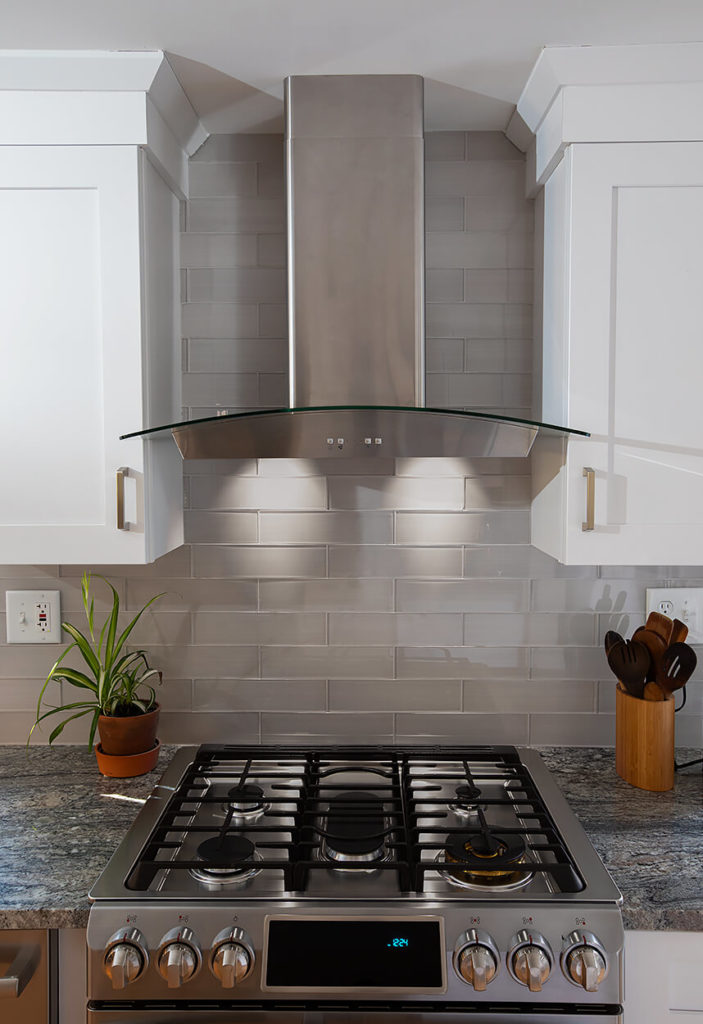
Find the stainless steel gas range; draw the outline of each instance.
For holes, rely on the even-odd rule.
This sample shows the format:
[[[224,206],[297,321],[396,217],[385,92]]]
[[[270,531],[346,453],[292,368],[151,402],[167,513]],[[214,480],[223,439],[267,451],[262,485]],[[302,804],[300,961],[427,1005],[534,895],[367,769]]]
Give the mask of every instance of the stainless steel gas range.
[[[457,1021],[614,1022],[621,1020],[623,931],[620,895],[537,753],[512,747],[318,748],[204,746],[180,750],[90,894],[88,1013],[89,1024],[229,1024],[334,1022],[341,1024]]]

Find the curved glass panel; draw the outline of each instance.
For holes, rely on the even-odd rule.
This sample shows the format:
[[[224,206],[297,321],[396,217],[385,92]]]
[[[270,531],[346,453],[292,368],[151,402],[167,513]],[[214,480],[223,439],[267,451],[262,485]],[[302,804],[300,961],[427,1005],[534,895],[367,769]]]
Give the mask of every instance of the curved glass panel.
[[[155,437],[170,429],[184,459],[254,458],[319,458],[359,456],[380,457],[514,457],[527,456],[539,430],[566,435],[589,436],[586,432],[528,420],[477,412],[428,408],[379,406],[322,406],[294,409],[260,410],[190,420],[122,435],[122,439],[136,436]]]

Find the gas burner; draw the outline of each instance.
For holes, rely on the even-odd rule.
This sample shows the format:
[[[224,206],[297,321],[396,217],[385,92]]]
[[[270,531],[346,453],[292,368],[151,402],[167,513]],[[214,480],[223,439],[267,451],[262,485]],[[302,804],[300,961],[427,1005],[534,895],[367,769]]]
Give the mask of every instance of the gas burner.
[[[518,867],[526,862],[526,844],[521,835],[494,833],[485,823],[482,813],[478,811],[482,826],[480,832],[469,834],[456,834],[449,837],[444,850],[439,853],[437,861],[444,865],[452,865],[440,872],[445,879],[464,888],[485,891],[502,891],[522,888],[534,877],[534,872],[522,870]]]
[[[190,874],[198,881],[218,886],[244,883],[259,874],[261,870],[255,863],[261,859],[254,844],[244,836],[236,835],[217,835],[203,841],[197,848],[197,858],[203,862],[202,866],[190,869]],[[231,866],[211,866],[208,862],[228,861],[233,862]],[[235,862],[246,862],[240,864]]]
[[[456,794],[456,800],[449,801],[449,807],[457,817],[464,819],[476,819],[479,799],[481,795],[481,791],[478,787],[471,783],[464,783],[457,786],[455,790]]]
[[[389,859],[389,852],[385,844],[386,819],[384,815],[383,800],[374,794],[354,791],[340,794],[330,799],[321,852],[324,858],[335,862],[341,868],[346,864],[370,863],[375,864]]]
[[[253,821],[259,819],[270,808],[270,804],[264,803],[264,790],[259,786],[252,783],[241,783],[229,789],[222,809],[227,813],[233,812],[232,820],[242,820]]]

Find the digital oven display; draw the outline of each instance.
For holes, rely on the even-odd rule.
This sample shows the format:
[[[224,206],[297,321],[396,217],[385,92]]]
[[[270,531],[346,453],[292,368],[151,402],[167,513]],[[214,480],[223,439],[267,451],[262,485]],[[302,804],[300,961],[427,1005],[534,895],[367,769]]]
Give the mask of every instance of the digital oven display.
[[[443,990],[441,923],[436,920],[296,920],[271,918],[269,922],[266,985],[272,988],[345,989],[355,988]]]

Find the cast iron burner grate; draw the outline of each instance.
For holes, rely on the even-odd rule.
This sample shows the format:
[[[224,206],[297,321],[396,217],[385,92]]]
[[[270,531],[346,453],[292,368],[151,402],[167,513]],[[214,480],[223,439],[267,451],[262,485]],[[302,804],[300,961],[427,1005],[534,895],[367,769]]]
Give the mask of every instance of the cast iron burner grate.
[[[314,749],[202,745],[166,806],[128,878],[127,888],[146,892],[159,872],[178,872],[201,868],[202,862],[183,853],[184,843],[213,836],[213,825],[193,824],[198,808],[214,803],[221,807],[227,790],[265,801],[255,820],[242,821],[236,814],[237,799],[226,814],[217,840],[244,835],[256,846],[256,872],[278,874],[287,893],[304,893],[314,872],[336,870],[324,852],[329,843],[341,853],[384,850],[384,857],[373,861],[373,872],[395,872],[400,893],[424,893],[427,875],[437,876],[437,859],[458,834],[472,843],[482,834],[481,818],[509,809],[515,825],[496,829],[510,847],[520,836],[531,873],[542,875],[559,892],[579,892],[585,886],[550,814],[516,748],[507,746],[389,748],[377,747],[347,747]],[[369,871],[369,861],[356,857],[343,863],[344,872]],[[456,811],[475,804],[480,814],[467,820]],[[363,835],[354,838],[349,831],[352,818],[363,824]],[[437,794],[456,792],[456,802]],[[229,865],[245,868],[244,858]],[[218,860],[210,866],[225,868],[227,864]]]

